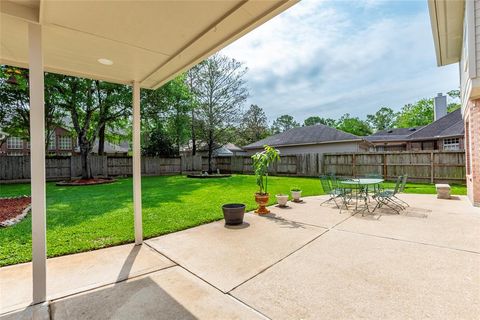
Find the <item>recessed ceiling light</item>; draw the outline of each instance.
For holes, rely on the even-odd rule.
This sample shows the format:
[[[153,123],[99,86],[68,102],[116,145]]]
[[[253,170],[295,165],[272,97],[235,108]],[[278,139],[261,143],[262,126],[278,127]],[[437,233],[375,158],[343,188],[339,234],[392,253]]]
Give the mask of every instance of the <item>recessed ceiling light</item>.
[[[104,65],[112,65],[113,63],[114,62],[110,60],[105,58],[99,58],[101,59],[96,60],[100,63]]]

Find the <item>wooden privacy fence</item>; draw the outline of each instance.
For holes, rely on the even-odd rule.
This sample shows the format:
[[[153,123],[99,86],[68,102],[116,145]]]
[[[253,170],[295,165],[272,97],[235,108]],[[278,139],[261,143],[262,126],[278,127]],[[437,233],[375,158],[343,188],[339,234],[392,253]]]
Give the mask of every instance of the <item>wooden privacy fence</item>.
[[[312,177],[324,174],[333,174],[350,177],[363,176],[370,174],[379,174],[390,180],[406,173],[411,181],[435,183],[439,182],[450,183],[465,183],[466,179],[465,172],[465,153],[461,151],[413,151],[411,152],[381,152],[318,154],[318,153],[281,156],[279,161],[272,166],[269,171],[273,175],[303,176]],[[250,157],[242,156],[240,157],[220,157],[215,159],[213,166],[223,172],[252,174],[252,161]],[[206,162],[204,162],[204,171],[206,168]]]
[[[458,151],[405,151],[403,152],[361,153],[324,154],[323,161],[323,171],[327,173],[334,173],[340,176],[362,176],[368,174],[377,174],[381,175],[387,179],[393,179],[400,175],[407,174],[410,180],[434,183],[438,182],[455,183],[465,183],[466,179],[465,164],[465,153]]]
[[[392,180],[399,175],[408,174],[411,181],[428,182],[465,183],[465,153],[458,151],[416,151],[410,152],[348,153],[320,154],[316,153],[292,155],[282,155],[279,161],[272,165],[269,172],[274,175],[316,177],[322,174],[333,173],[339,176],[363,176],[369,174],[378,174]],[[152,175],[178,174],[191,171],[206,171],[208,167],[208,158],[197,155],[171,158],[147,157],[142,157],[142,175]],[[91,168],[94,176],[128,176],[132,174],[132,158],[127,156],[91,156]],[[79,155],[70,157],[49,157],[46,161],[46,175],[48,180],[58,180],[74,178],[81,175],[81,161]],[[6,156],[0,158],[0,181],[22,180],[30,179],[30,158],[26,156]],[[251,156],[236,156],[234,157],[218,157],[213,159],[212,166],[214,170],[218,169],[223,173],[234,173],[253,174]]]
[[[132,158],[127,156],[102,156],[93,155],[89,158],[93,176],[128,176],[132,174]],[[66,157],[50,157],[46,158],[46,176],[47,180],[56,180],[69,179],[81,176],[81,160],[79,156],[70,156]],[[30,156],[2,156],[0,159],[0,181],[23,180],[30,179]],[[150,157],[142,157],[142,175],[149,175],[179,174],[182,172],[181,157],[168,158]]]

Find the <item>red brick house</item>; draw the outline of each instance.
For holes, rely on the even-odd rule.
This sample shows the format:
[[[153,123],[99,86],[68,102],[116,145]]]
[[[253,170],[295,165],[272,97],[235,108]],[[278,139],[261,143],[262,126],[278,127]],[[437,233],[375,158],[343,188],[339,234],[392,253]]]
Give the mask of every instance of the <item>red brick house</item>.
[[[74,153],[75,145],[75,140],[67,129],[59,127],[52,132],[49,140],[48,147],[47,155],[63,155],[67,156]],[[0,156],[13,156],[30,155],[30,144],[27,140],[17,137],[7,136],[5,142],[1,145],[0,150]]]
[[[436,56],[438,66],[443,66],[455,63],[459,64],[460,84],[460,96],[462,104],[462,113],[465,131],[466,171],[468,196],[474,205],[480,206],[480,50],[480,0],[459,1],[429,0],[428,4]]]
[[[79,153],[76,139],[72,135],[70,131],[61,127],[57,127],[52,133],[48,142],[47,155],[52,156],[68,156]],[[17,137],[13,137],[7,136],[1,144],[0,149],[0,156],[17,156],[30,155],[30,144],[27,140]],[[105,154],[110,155],[127,155],[129,151],[129,146],[127,142],[123,142],[119,145],[118,145],[105,141],[104,150]],[[96,140],[92,149],[92,153],[98,153],[98,139]]]

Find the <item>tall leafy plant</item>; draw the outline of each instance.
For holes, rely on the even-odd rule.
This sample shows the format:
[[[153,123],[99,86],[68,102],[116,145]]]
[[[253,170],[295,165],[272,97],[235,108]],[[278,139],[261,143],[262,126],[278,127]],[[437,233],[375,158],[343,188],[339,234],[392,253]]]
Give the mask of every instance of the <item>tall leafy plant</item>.
[[[254,172],[256,177],[256,182],[259,188],[259,194],[268,194],[268,169],[271,164],[275,161],[279,159],[279,151],[272,147],[267,145],[264,146],[264,151],[259,152],[252,156]]]

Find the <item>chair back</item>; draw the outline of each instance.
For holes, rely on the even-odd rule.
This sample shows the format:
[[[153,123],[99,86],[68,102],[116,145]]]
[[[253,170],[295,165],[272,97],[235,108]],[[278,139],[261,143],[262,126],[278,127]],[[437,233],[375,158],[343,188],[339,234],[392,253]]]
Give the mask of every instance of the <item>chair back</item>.
[[[403,193],[404,190],[407,182],[408,176],[406,173],[405,175],[403,175],[402,181],[399,191],[399,193]]]
[[[323,190],[326,194],[330,194],[332,191],[332,189],[330,177],[326,176],[320,176],[320,180]]]
[[[403,176],[398,176],[398,178],[397,178],[394,190],[394,195],[398,193],[401,186],[402,180],[403,180]]]

